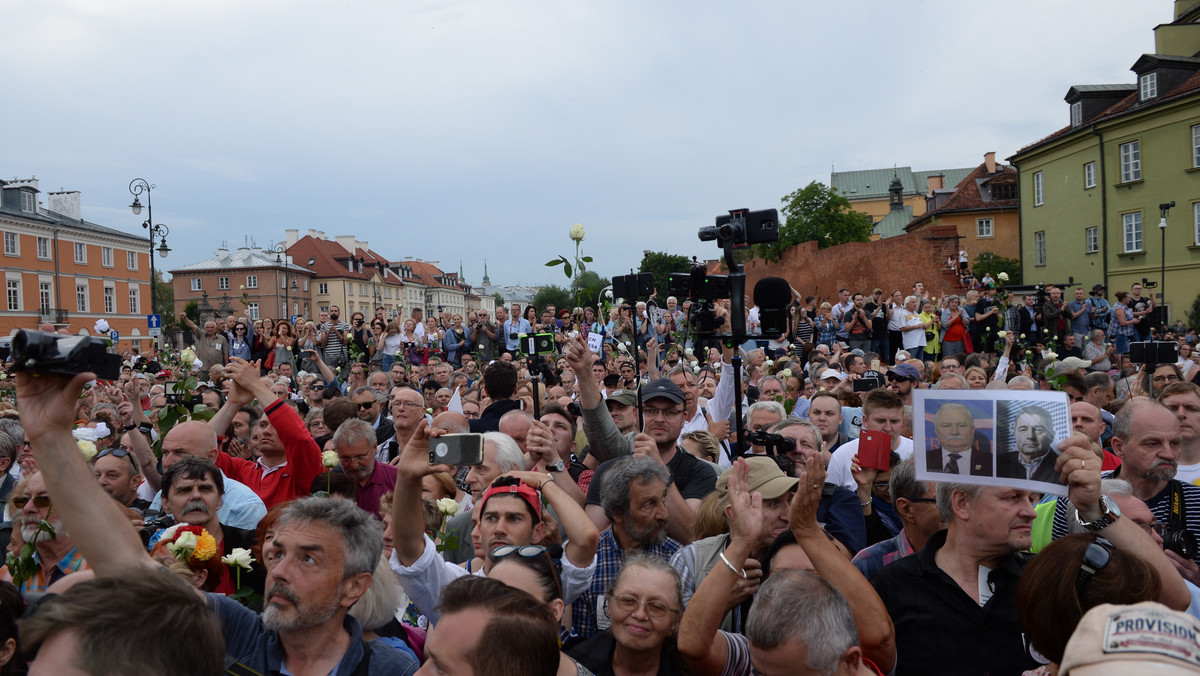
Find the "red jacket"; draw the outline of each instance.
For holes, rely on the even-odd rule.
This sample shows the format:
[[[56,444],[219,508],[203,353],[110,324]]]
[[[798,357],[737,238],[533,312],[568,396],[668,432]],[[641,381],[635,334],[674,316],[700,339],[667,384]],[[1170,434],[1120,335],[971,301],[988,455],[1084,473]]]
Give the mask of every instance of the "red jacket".
[[[225,453],[217,453],[217,466],[228,476],[250,487],[262,499],[268,510],[278,504],[309,495],[312,483],[316,477],[324,471],[320,449],[305,426],[303,421],[293,409],[277,399],[264,410],[285,449],[286,465],[267,473],[267,468],[256,462],[233,457]]]

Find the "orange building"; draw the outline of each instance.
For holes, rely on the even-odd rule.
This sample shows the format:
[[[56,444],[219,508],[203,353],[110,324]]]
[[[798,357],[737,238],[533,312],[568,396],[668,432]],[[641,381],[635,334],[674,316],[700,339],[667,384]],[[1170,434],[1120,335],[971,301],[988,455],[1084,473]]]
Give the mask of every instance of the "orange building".
[[[44,322],[74,334],[94,334],[94,323],[102,318],[119,334],[118,349],[149,346],[147,319],[151,306],[149,260],[151,240],[83,220],[79,191],[48,192],[48,205],[40,204],[37,178],[0,182],[0,232],[3,236],[4,271],[6,284],[5,302],[0,308],[0,336],[10,336],[20,329],[36,329]]]
[[[1019,218],[1019,205],[1016,168],[996,163],[994,152],[987,152],[983,163],[974,169],[951,190],[931,190],[926,199],[927,211],[907,224],[904,228],[906,232],[916,232],[934,225],[954,225],[957,229],[960,247],[966,247],[971,264],[978,254],[986,252],[1009,258],[1020,259]]]

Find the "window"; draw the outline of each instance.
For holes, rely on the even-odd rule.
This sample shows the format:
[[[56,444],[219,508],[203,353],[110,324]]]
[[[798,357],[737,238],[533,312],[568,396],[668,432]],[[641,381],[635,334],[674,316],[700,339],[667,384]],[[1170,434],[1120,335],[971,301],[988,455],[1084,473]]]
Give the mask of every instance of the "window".
[[[318,284],[318,295],[324,295],[328,294],[328,284],[323,282]]]
[[[20,280],[9,279],[7,282],[7,309],[11,311],[20,310],[21,293],[20,290]]]
[[[1087,227],[1085,231],[1085,253],[1091,254],[1099,252],[1098,231],[1098,226]]]
[[[113,249],[110,247],[102,247],[102,265],[105,267],[113,267],[114,264],[113,259]]]
[[[129,313],[134,315],[139,314],[139,292],[136,286],[130,288],[128,293],[129,299]]]
[[[1193,149],[1193,167],[1200,168],[1200,125],[1191,126],[1192,143]]]
[[[1140,90],[1140,100],[1144,101],[1156,97],[1157,93],[1157,73],[1148,73],[1141,76],[1139,80]]]
[[[229,278],[224,276],[218,278],[218,290],[229,290]]]
[[[127,270],[138,270],[137,259],[137,252],[133,251],[127,251]]]
[[[77,284],[76,288],[77,302],[77,312],[88,312],[88,288],[86,284]]]
[[[103,290],[103,294],[104,312],[107,314],[111,314],[115,313],[115,289],[111,287],[105,287]]]
[[[256,302],[248,302],[248,308],[251,320],[259,320],[259,304]]]
[[[258,288],[258,282],[257,275],[248,275],[246,278],[246,287],[252,289]]]
[[[1089,162],[1084,165],[1084,177],[1085,189],[1095,188],[1096,184],[1096,163],[1094,162]]]
[[[1135,140],[1120,145],[1121,171],[1121,182],[1124,183],[1141,180],[1140,163],[1140,141]]]
[[[49,282],[44,281],[39,283],[39,302],[40,312],[44,314],[49,314],[51,307],[52,284]]]
[[[1039,231],[1034,234],[1035,260],[1035,265],[1040,266],[1046,266],[1046,252],[1045,231]]]
[[[989,238],[993,237],[993,220],[990,218],[979,218],[977,221],[977,238]]]
[[[304,277],[303,282],[303,291],[308,293],[309,289],[309,279]],[[324,291],[321,292],[324,293]]]
[[[83,243],[75,242],[74,245],[74,262],[80,264],[87,264],[86,245]]]
[[[51,257],[50,252],[50,245],[51,239],[43,237],[37,237],[37,257],[40,259],[48,259]]]
[[[21,209],[25,212],[32,213],[36,211],[34,193],[22,190],[21,195]]]
[[[345,290],[347,295],[354,295],[354,283],[345,283]]]
[[[1040,206],[1044,204],[1044,173],[1040,171],[1033,174],[1034,190],[1034,206]]]
[[[1075,102],[1070,105],[1071,126],[1079,126],[1082,122],[1082,102]]]
[[[191,278],[191,291],[201,291],[202,289],[201,282],[201,278]]]
[[[1200,202],[1193,203],[1194,217],[1194,244],[1200,247]]]
[[[1004,183],[996,184],[991,187],[991,196],[993,200],[1010,200],[1017,199],[1017,187],[1014,181],[1009,183]]]
[[[1141,212],[1135,212],[1122,215],[1123,229],[1124,253],[1139,253],[1143,251],[1143,237],[1142,216]]]
[[[4,251],[5,255],[14,256],[20,256],[19,245],[19,237],[16,233],[8,232],[4,232]]]

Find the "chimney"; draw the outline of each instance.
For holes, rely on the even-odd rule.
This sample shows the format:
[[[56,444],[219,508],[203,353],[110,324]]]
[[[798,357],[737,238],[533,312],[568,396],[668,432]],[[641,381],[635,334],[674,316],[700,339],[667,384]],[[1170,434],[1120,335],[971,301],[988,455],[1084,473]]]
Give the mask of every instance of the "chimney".
[[[344,249],[348,252],[352,254],[355,252],[355,235],[339,235],[335,237],[336,242]]]
[[[938,190],[944,189],[944,175],[939,174],[937,175],[932,175],[928,177],[928,188],[931,193]]]
[[[309,228],[306,235],[315,239],[318,237],[318,233],[315,229]]]
[[[81,203],[79,191],[62,191],[49,193],[49,209],[73,220],[81,220]]]
[[[996,173],[995,151],[991,151],[984,154],[985,162],[987,173],[989,175]]]
[[[285,243],[287,247],[294,245],[298,240],[298,229],[285,229]]]
[[[229,250],[223,246],[217,250],[217,255],[219,259],[223,260],[229,257]]]

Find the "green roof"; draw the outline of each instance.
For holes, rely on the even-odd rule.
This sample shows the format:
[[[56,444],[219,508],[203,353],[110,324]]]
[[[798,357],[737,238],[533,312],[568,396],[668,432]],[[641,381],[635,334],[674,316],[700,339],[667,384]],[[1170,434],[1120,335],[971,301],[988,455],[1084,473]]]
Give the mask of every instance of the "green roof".
[[[842,172],[831,172],[830,186],[846,197],[851,200],[887,198],[889,186],[894,177],[898,177],[903,187],[903,196],[925,195],[928,191],[928,180],[930,176],[945,175],[944,188],[953,188],[975,168],[947,169],[914,172],[910,167],[903,167]]]
[[[893,210],[886,216],[874,225],[873,233],[878,235],[882,238],[887,238],[896,236],[906,234],[905,226],[913,220],[913,211],[911,206],[906,206],[901,210]]]

